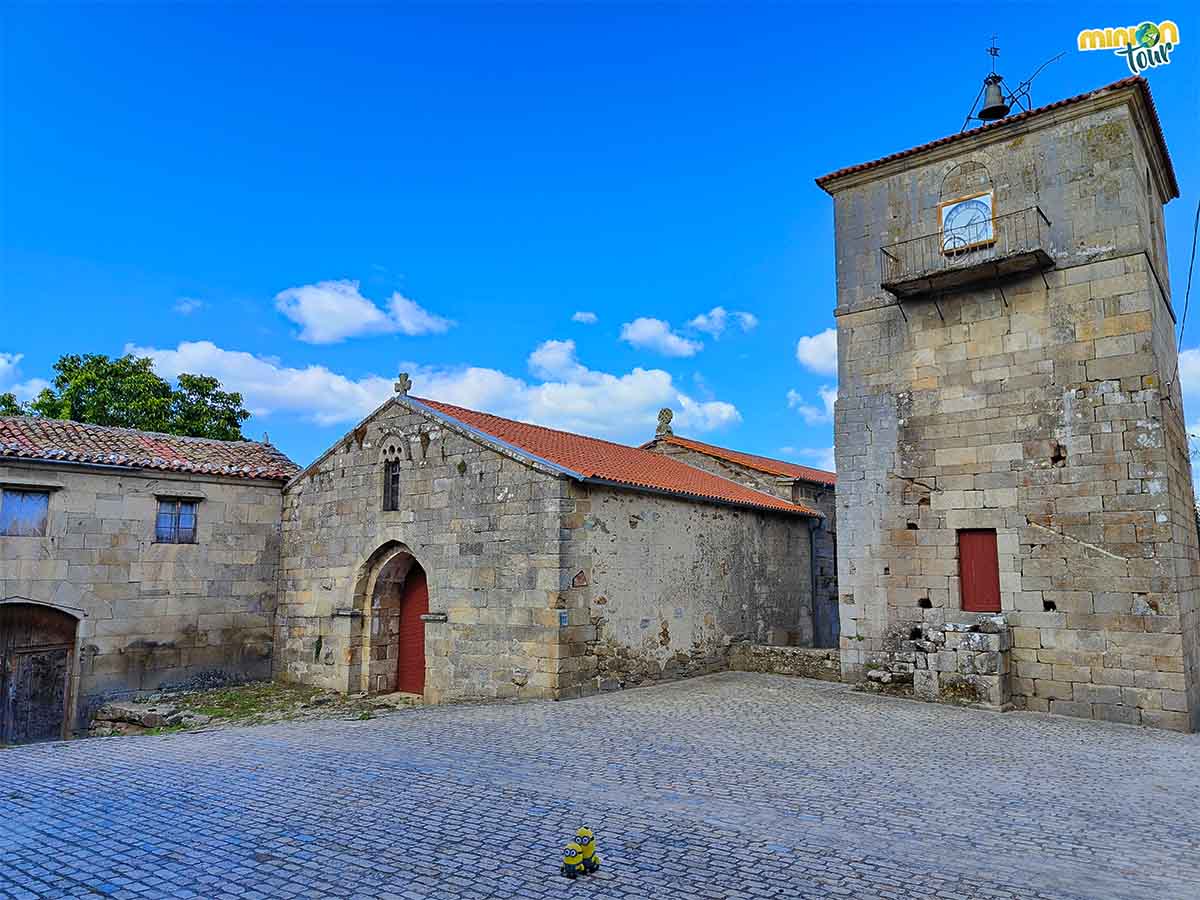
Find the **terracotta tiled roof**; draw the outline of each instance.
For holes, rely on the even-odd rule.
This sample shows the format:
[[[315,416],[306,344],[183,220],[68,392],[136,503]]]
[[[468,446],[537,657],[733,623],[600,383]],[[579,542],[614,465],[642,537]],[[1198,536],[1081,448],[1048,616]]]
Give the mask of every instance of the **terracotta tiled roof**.
[[[78,423],[73,421],[31,417],[0,418],[0,462],[12,458],[92,464],[284,481],[297,472],[299,468],[273,445],[250,441],[221,441]]]
[[[826,471],[789,462],[733,450],[674,435],[656,437],[656,441],[660,441],[686,448],[772,475],[797,479],[829,486],[836,486],[836,473]],[[651,441],[642,446],[647,447],[655,441]]]
[[[1147,80],[1141,76],[1131,76],[1094,90],[1027,111],[871,161],[844,168],[815,179],[817,185],[825,189],[828,183],[845,175],[866,170],[937,147],[941,146],[992,130],[1000,129],[1048,111],[1077,103],[1111,90],[1135,85],[1141,90],[1150,112],[1155,135],[1166,163],[1167,175],[1175,197],[1179,197],[1179,188],[1160,122]]]
[[[594,438],[520,422],[435,401],[410,398],[442,415],[503,442],[527,454],[558,466],[583,479],[614,483],[632,488],[667,492],[684,497],[802,515],[820,515],[813,510],[749,488],[658,453]]]

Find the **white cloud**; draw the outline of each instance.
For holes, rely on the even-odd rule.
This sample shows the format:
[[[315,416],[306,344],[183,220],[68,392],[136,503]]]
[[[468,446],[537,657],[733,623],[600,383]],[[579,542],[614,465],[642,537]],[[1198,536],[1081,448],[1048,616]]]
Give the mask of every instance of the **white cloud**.
[[[185,297],[180,297],[175,303],[173,308],[175,312],[181,315],[189,315],[205,306],[204,302],[197,298]]]
[[[797,450],[793,455],[810,463],[816,468],[832,472],[836,472],[835,453],[834,446],[823,448],[805,448]]]
[[[1179,379],[1184,394],[1191,396],[1200,396],[1200,349],[1194,348],[1181,351],[1178,356]]]
[[[828,375],[837,374],[837,338],[835,329],[829,328],[815,335],[800,337],[796,347],[796,358],[801,365],[814,372]]]
[[[576,311],[572,317],[572,321],[583,324],[591,325],[598,323],[598,317],[594,312],[586,311]]]
[[[807,403],[801,394],[794,390],[789,390],[786,395],[788,407],[797,411],[808,425],[828,423],[832,422],[834,414],[834,407],[837,397],[837,390],[834,386],[825,385],[817,389],[822,404],[820,408]]]
[[[620,339],[638,348],[649,349],[669,357],[692,357],[704,347],[701,342],[689,340],[673,332],[668,322],[650,317],[641,317],[622,325]]]
[[[401,333],[412,336],[445,332],[456,323],[429,312],[413,301],[394,291],[384,310],[360,293],[358,280],[336,280],[289,288],[276,295],[276,307],[289,319],[301,326],[300,339],[309,343],[322,344],[339,342],[349,337],[373,334]]]
[[[0,393],[13,393],[18,401],[24,402],[33,399],[44,389],[51,386],[49,381],[39,378],[31,378],[25,381],[18,381],[21,373],[20,364],[24,354],[0,352]]]
[[[665,370],[636,368],[622,376],[590,370],[578,361],[572,341],[545,341],[528,356],[529,369],[543,381],[532,384],[494,369],[465,366],[428,366],[410,363],[402,364],[412,377],[415,395],[558,428],[617,440],[640,441],[652,437],[659,409],[668,405],[677,412],[673,423],[679,431],[706,432],[741,421],[735,405],[718,400],[700,401],[680,391]],[[354,380],[321,366],[288,367],[276,359],[221,348],[208,341],[180,343],[174,350],[128,345],[125,351],[152,358],[159,374],[172,378],[182,372],[202,373],[218,378],[225,389],[242,392],[248,409],[259,417],[284,412],[324,425],[356,422],[392,395],[394,378],[370,374]]]
[[[728,325],[730,313],[721,306],[717,306],[706,313],[701,313],[687,323],[690,328],[709,334],[715,339],[719,339]],[[732,314],[742,331],[747,332],[758,326],[758,318],[751,313],[744,311],[737,311]]]

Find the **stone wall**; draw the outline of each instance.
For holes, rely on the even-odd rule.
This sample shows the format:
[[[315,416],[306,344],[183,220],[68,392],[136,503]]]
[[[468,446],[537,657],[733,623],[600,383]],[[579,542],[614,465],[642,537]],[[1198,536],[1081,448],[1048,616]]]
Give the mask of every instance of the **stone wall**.
[[[843,669],[848,679],[895,659],[888,638],[898,630],[961,622],[956,532],[971,527],[997,530],[1001,602],[1013,631],[1013,703],[1022,708],[1181,729],[1200,725],[1200,617],[1196,602],[1197,553],[1190,466],[1179,388],[1160,209],[1166,198],[1160,158],[1149,154],[1147,114],[1131,87],[856,175],[828,187],[836,198],[839,372],[836,436]],[[1057,266],[1046,273],[898,304],[880,285],[880,246],[938,230],[938,203],[947,196],[982,188],[995,190],[997,214],[1036,205],[1049,217],[1048,246]]]
[[[1011,708],[1011,664],[1012,636],[1004,616],[979,616],[975,622],[932,624],[892,632],[887,641],[890,652],[881,662],[868,664],[865,681],[860,684],[864,689],[913,697],[920,700],[975,706],[1003,711]]]
[[[736,671],[786,675],[836,682],[841,681],[840,657],[837,649],[769,646],[737,641],[732,645],[729,655],[729,670]]]
[[[390,553],[406,548],[427,573],[430,613],[445,613],[446,623],[426,623],[426,699],[432,702],[450,699],[557,696],[560,631],[560,591],[571,579],[564,569],[560,530],[563,514],[572,507],[568,482],[484,444],[426,414],[408,409],[400,398],[363,423],[293,481],[285,489],[276,671],[279,677],[345,691],[387,690],[396,656],[371,645],[388,637],[387,609],[372,608],[369,586]],[[402,469],[400,511],[382,510],[384,458],[399,459]]]
[[[752,488],[790,501],[803,503],[823,514],[823,520],[809,520],[813,528],[812,551],[815,564],[813,591],[813,609],[826,610],[836,620],[838,591],[837,578],[837,526],[835,489],[829,486],[773,475],[667,441],[655,440],[647,448]],[[833,644],[837,645],[837,629],[834,621],[826,632],[832,632]]]
[[[161,472],[140,472],[77,466],[25,463],[0,465],[0,481],[8,486],[49,489],[48,533],[43,537],[0,536],[0,601],[26,599],[53,606],[79,618],[76,662],[72,676],[73,709],[67,716],[72,731],[85,727],[90,711],[110,698],[201,680],[262,678],[270,676],[279,538],[281,483]],[[154,542],[158,495],[198,499],[196,544],[167,544]]]
[[[572,522],[572,543],[583,552],[572,597],[590,613],[596,633],[574,665],[581,683],[609,689],[725,669],[730,644],[741,639],[766,644],[804,644],[812,642],[808,518],[765,512],[592,486]]]

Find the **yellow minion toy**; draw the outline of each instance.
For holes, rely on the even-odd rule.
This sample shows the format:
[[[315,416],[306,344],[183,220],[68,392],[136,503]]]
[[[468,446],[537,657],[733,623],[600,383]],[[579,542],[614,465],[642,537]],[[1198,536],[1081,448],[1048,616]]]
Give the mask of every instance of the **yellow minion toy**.
[[[587,873],[583,860],[583,849],[576,842],[569,842],[563,850],[563,863],[561,869],[561,874],[570,879],[574,879],[578,876]]]
[[[590,828],[583,826],[577,830],[575,842],[582,850],[582,863],[587,873],[593,873],[599,869],[601,860],[599,855],[596,851],[596,846],[594,834]]]

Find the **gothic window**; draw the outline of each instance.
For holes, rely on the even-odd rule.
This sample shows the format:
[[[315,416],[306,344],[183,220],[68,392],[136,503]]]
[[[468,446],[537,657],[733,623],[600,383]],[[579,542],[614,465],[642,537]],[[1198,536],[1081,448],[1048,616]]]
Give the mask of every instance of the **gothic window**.
[[[395,511],[400,509],[401,488],[401,462],[397,459],[389,459],[384,464],[384,479],[383,510],[388,511]]]

